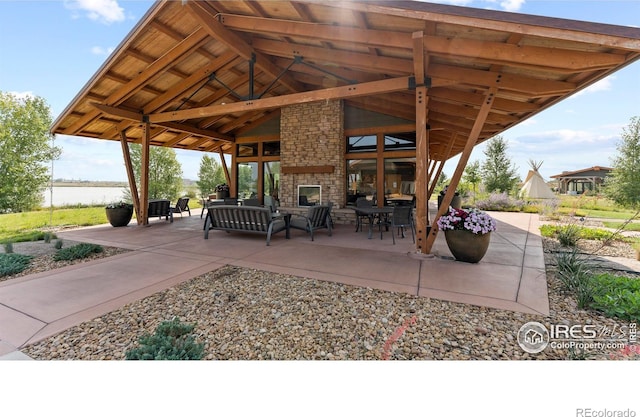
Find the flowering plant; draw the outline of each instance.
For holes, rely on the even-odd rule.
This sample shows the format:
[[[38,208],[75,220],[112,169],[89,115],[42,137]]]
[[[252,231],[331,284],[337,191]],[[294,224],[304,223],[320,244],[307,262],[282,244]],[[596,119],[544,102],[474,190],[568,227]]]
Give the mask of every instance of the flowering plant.
[[[474,208],[468,210],[449,208],[449,212],[438,219],[437,224],[440,230],[466,230],[476,234],[485,234],[496,230],[496,223],[494,219],[486,213]]]
[[[106,206],[107,210],[108,209],[124,208],[133,209],[133,205],[132,204],[120,201],[120,202],[115,203],[111,203]]]
[[[215,191],[218,192],[222,192],[227,191],[227,193],[230,189],[229,186],[225,183],[221,184],[219,184],[215,187]]]

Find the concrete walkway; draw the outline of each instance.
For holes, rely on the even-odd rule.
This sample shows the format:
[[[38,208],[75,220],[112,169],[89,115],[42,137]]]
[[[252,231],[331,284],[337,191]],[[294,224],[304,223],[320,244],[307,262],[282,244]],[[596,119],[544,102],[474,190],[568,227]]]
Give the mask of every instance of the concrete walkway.
[[[270,246],[266,246],[264,236],[211,230],[209,240],[203,240],[202,221],[197,215],[175,219],[173,223],[154,219],[149,227],[130,226],[118,229],[107,225],[72,230],[59,233],[59,238],[131,249],[131,252],[46,272],[0,282],[0,358],[13,359],[27,358],[18,351],[21,347],[35,342],[147,296],[228,264],[389,291],[394,291],[445,300],[533,314],[548,315],[549,307],[542,244],[538,231],[538,215],[518,213],[491,213],[498,222],[498,230],[492,233],[490,249],[478,265],[454,261],[445,243],[443,233],[439,233],[431,255],[416,254],[412,238],[397,239],[394,246],[389,232],[384,232],[382,241],[378,233],[368,240],[366,231],[354,232],[354,226],[339,224],[330,238],[325,231],[319,231],[313,243],[303,231],[292,230],[290,240],[285,239],[283,232],[273,236]]]

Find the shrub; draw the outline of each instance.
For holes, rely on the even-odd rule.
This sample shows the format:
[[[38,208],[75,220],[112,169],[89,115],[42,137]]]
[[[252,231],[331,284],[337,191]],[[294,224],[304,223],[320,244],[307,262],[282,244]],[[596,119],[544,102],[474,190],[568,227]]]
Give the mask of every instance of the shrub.
[[[29,265],[32,257],[27,255],[8,253],[0,254],[0,277],[19,273],[26,269]]]
[[[593,296],[590,307],[601,312],[610,317],[617,317],[624,320],[640,322],[640,279],[636,279],[608,274],[601,274],[592,277]]]
[[[62,249],[55,253],[54,260],[59,261],[68,261],[72,260],[85,258],[94,253],[99,253],[104,251],[103,247],[99,245],[92,244],[86,243],[82,243],[63,249]]]
[[[146,334],[139,339],[140,347],[126,351],[125,356],[127,360],[198,360],[202,358],[204,350],[204,344],[196,343],[194,337],[190,334],[196,326],[182,323],[177,317],[170,321],[166,321],[160,324],[157,328],[154,335]]]
[[[542,236],[558,239],[563,246],[575,246],[575,245],[579,239],[594,240],[603,240],[601,241],[612,240],[618,238],[622,240],[626,239],[622,236],[610,231],[600,229],[583,227],[575,224],[565,225],[560,226],[556,225],[545,225],[539,226]]]
[[[56,250],[57,249],[60,250],[63,246],[63,240],[57,240],[54,246]]]
[[[476,208],[481,210],[500,211],[521,211],[526,203],[522,200],[515,200],[510,198],[506,192],[501,193],[491,193],[486,200],[480,200],[476,202]]]
[[[52,234],[47,232],[46,234],[45,232],[43,239],[45,243],[50,243],[52,236]]]
[[[591,281],[592,271],[591,264],[574,249],[572,252],[560,252],[556,254],[557,270],[556,275],[560,281],[564,289],[576,295],[579,308],[586,308],[592,300],[593,290],[593,285]]]
[[[557,229],[557,238],[561,245],[567,247],[575,247],[580,239],[581,229],[580,227],[574,224],[563,226]]]

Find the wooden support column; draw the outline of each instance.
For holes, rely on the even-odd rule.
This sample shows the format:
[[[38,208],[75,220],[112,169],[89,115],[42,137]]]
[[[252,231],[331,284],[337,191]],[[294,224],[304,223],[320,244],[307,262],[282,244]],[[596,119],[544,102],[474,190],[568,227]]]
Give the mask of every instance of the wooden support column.
[[[142,219],[140,211],[140,202],[136,183],[128,145],[126,137],[126,133],[123,129],[120,133],[120,139],[127,176],[135,212],[138,225],[142,224]]]
[[[428,168],[430,163],[429,156],[429,133],[427,129],[428,120],[427,109],[428,100],[427,91],[425,70],[427,67],[426,58],[424,52],[424,33],[420,31],[412,33],[413,47],[413,56],[414,74],[416,82],[415,104],[416,108],[416,170],[415,174],[416,220],[416,248],[418,253],[424,253],[424,245],[428,236],[427,227],[429,223],[428,214],[428,198],[427,194],[428,184]]]
[[[148,225],[149,221],[148,216],[149,188],[149,176],[150,154],[150,125],[147,121],[143,126],[142,146],[141,153],[141,164],[140,181],[141,185],[140,196],[140,217],[141,215],[143,225]]]
[[[425,244],[425,253],[430,253],[432,247],[434,243],[438,231],[436,223],[440,216],[447,211],[452,200],[464,170],[483,127],[488,115],[495,100],[495,96],[497,91],[497,87],[492,87],[487,92],[468,138],[464,149],[460,157],[458,164],[450,182],[446,193],[443,198],[441,206],[434,219],[434,224],[428,237]]]

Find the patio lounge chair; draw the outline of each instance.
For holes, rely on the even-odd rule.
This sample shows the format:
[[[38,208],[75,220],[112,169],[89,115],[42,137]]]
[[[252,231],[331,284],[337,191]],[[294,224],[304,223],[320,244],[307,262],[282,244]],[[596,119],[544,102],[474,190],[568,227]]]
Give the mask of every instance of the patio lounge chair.
[[[171,223],[173,222],[173,212],[170,205],[170,200],[164,199],[156,199],[154,200],[150,200],[148,204],[148,218],[158,217],[160,219],[163,217]]]
[[[175,207],[171,207],[172,214],[173,213],[180,213],[181,217],[183,212],[188,212],[189,216],[191,216],[190,209],[188,205],[189,199],[188,197],[182,197],[178,199],[178,200]]]
[[[332,223],[330,214],[332,205],[329,204],[325,205],[317,205],[308,207],[307,215],[293,214],[290,221],[290,227],[293,228],[305,231],[311,235],[311,240],[314,241],[314,231],[320,229],[328,229],[328,235],[332,236]]]

